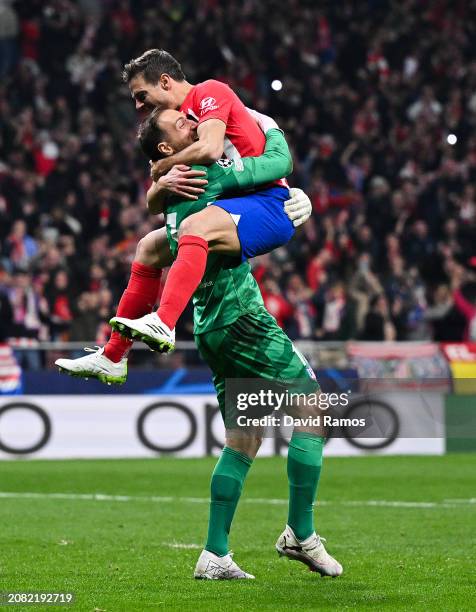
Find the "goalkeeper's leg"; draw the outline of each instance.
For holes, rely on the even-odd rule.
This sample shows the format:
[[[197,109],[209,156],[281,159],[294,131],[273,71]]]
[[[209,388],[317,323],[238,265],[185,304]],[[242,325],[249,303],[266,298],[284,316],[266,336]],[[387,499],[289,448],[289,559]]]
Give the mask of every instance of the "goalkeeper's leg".
[[[255,577],[240,569],[229,553],[228,538],[232,522],[241,494],[245,479],[262,441],[261,435],[247,435],[241,432],[228,431],[225,446],[212,474],[211,485],[211,499],[207,542],[205,548],[202,552],[197,563],[194,576],[201,579],[246,579]]]
[[[289,501],[287,526],[277,541],[276,548],[280,555],[305,563],[311,570],[319,573],[323,576],[339,576],[342,572],[342,567],[326,550],[319,535],[316,534],[314,524],[314,502],[316,497],[322,466],[325,431],[323,427],[295,427],[289,445],[287,463],[287,471],[289,486]],[[318,416],[313,412],[320,409],[302,405],[293,416],[304,418]]]

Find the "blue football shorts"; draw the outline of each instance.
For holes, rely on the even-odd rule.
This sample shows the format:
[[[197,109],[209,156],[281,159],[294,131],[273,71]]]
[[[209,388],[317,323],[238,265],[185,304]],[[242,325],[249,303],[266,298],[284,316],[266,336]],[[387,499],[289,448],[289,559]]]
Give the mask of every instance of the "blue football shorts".
[[[290,198],[288,188],[276,186],[240,197],[216,200],[213,204],[229,212],[235,222],[241,246],[241,260],[243,261],[268,252],[287,243],[294,234],[295,229],[291,221],[284,211],[284,202]]]

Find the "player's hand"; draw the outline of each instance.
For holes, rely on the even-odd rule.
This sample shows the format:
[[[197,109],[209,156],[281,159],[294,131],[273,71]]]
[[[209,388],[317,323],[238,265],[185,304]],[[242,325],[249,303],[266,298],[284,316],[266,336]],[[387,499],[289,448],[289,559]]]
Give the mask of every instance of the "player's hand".
[[[172,164],[167,157],[154,162],[150,160],[150,174],[153,181],[156,182],[164,175],[170,171],[173,166],[173,162]]]
[[[177,196],[191,200],[197,200],[200,195],[204,193],[205,187],[208,183],[206,179],[206,171],[193,170],[188,166],[180,164],[172,167],[170,171],[158,179],[158,183],[160,187]]]
[[[291,198],[285,202],[284,209],[287,215],[292,222],[294,227],[298,227],[308,220],[312,212],[312,206],[309,198],[300,188],[289,188]]]

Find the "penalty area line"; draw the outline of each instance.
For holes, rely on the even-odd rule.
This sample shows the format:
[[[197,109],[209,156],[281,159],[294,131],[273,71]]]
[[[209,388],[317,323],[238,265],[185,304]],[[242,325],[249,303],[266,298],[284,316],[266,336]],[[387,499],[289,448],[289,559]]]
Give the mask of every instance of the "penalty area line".
[[[209,504],[209,498],[201,497],[118,495],[96,493],[66,493],[54,492],[50,493],[34,492],[14,492],[0,491],[0,499],[26,499],[49,500],[89,501],[106,502],[165,503],[188,503]],[[476,503],[475,497],[468,499],[447,499],[435,502],[392,500],[318,500],[317,506],[377,507],[430,509],[435,508],[459,508]],[[240,503],[262,505],[288,505],[288,499],[264,498],[251,498],[243,498]]]

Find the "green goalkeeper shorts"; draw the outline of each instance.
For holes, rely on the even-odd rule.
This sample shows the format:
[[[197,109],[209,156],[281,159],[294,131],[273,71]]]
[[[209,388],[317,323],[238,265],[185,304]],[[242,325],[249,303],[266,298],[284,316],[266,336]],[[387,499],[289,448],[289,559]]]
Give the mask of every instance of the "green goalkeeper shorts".
[[[308,362],[279,326],[274,318],[264,308],[256,312],[244,314],[230,325],[195,336],[196,343],[202,357],[211,368],[219,406],[226,426],[233,420],[229,404],[225,414],[225,399],[226,381],[232,379],[264,379],[271,382],[277,382],[280,387],[286,386],[291,392],[304,393],[318,393],[319,387],[314,373]]]

